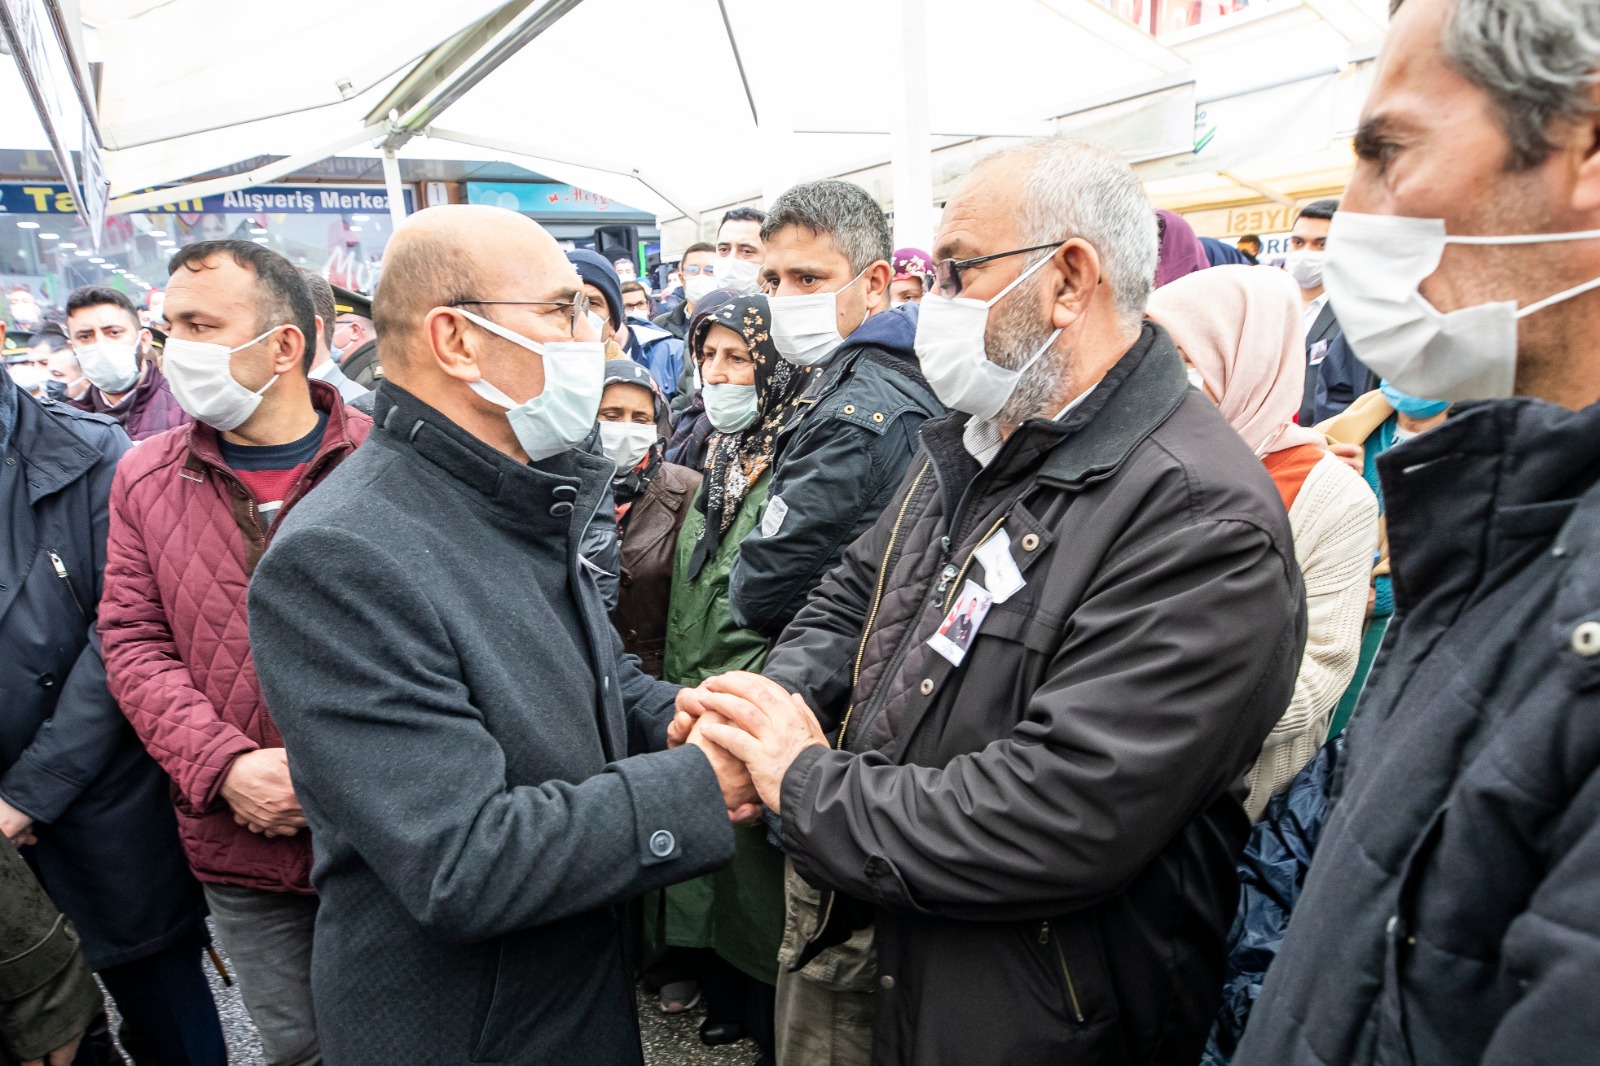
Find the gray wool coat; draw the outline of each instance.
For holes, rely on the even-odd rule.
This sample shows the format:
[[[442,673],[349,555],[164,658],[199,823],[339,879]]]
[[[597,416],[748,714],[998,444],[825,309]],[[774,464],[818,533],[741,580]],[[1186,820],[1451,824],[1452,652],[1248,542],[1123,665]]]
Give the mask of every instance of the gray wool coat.
[[[380,386],[371,438],[289,515],[254,576],[250,596],[252,646],[267,702],[286,740],[290,768],[316,843],[313,882],[321,898],[313,956],[313,990],[322,1049],[330,1066],[477,1063],[604,1066],[642,1060],[621,905],[632,896],[721,867],[732,858],[733,837],[714,773],[697,747],[663,751],[676,688],[644,676],[613,630],[579,539],[610,485],[614,464],[578,449],[534,465],[519,464],[471,437],[424,403],[387,382]]]

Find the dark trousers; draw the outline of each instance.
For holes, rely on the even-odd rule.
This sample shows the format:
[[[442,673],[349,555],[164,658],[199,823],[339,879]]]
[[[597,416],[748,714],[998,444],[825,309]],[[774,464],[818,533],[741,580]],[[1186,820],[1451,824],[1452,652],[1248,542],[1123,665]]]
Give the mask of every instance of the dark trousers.
[[[202,968],[203,938],[185,938],[181,942],[143,959],[98,971],[123,1019],[120,1035],[124,1046],[137,1066],[227,1066],[228,1052],[212,994]],[[74,1066],[96,1066],[121,1060],[98,1054],[87,1040]]]
[[[747,1036],[755,1043],[762,1054],[770,1059],[775,1053],[775,988],[753,978],[734,967],[712,951],[701,953],[702,962],[699,976],[709,1023],[737,1023],[743,1027]]]

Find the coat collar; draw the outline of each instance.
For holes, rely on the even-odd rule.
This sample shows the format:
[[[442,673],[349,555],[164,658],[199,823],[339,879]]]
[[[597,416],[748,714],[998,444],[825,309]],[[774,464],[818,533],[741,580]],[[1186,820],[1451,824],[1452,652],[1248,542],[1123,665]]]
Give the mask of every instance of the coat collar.
[[[30,505],[81,478],[103,454],[73,430],[73,420],[76,416],[53,417],[43,407],[56,401],[39,401],[23,394],[7,378],[3,385],[12,389],[15,405],[10,445],[0,449],[0,455],[11,450],[22,457],[27,470],[27,485]],[[102,423],[111,421],[100,416]]]
[[[1165,329],[1147,320],[1138,339],[1092,394],[1062,425],[1070,436],[1052,451],[1040,470],[1040,477],[1071,485],[1083,483],[1113,471],[1123,463],[1135,447],[1159,427],[1181,403],[1189,387],[1184,365],[1175,345]]]
[[[1484,574],[1520,558],[1524,551],[1559,535],[1582,499],[1600,494],[1600,402],[1576,412],[1537,400],[1523,398],[1458,404],[1445,424],[1385,452],[1377,461],[1384,488],[1387,524],[1397,593],[1411,607],[1424,589],[1443,597],[1465,597],[1478,587]]]
[[[378,428],[392,442],[410,450],[440,470],[464,491],[526,536],[538,540],[582,530],[599,505],[615,470],[615,463],[580,446],[537,463],[520,463],[471,435],[440,412],[387,379],[378,386],[373,413]]]

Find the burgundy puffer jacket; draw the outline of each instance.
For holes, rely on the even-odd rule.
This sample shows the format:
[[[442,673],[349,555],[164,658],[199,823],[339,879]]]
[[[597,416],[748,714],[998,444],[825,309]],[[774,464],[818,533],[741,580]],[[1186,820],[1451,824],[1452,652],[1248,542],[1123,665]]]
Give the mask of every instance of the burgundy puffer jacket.
[[[331,412],[321,448],[305,476],[288,493],[271,529],[262,530],[253,497],[221,459],[217,431],[199,422],[159,434],[126,454],[112,485],[109,539],[99,623],[110,690],[148,750],[172,778],[181,837],[197,879],[275,891],[310,892],[311,843],[306,831],[288,838],[264,838],[236,824],[219,787],[235,757],[256,749],[284,746],[260,691],[249,644],[246,592],[250,576],[283,516],[364,439],[373,425],[366,415],[345,406],[333,385],[310,381],[313,405]]]

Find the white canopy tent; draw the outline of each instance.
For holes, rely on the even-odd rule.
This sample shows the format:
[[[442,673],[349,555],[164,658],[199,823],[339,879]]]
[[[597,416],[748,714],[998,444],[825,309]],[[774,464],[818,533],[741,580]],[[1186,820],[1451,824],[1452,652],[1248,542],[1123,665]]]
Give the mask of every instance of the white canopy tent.
[[[1260,194],[1248,171],[1272,159],[1336,148],[1352,79],[1382,31],[1385,0],[1263,0],[1244,13],[1157,40],[1089,0],[812,0],[791,6],[766,0],[328,0],[278,0],[271,8],[207,0],[0,0],[0,6],[55,9],[97,126],[113,214],[260,184],[332,155],[505,160],[700,230],[700,216],[732,204],[759,201],[804,178],[850,174],[896,209],[897,228],[930,233],[934,202],[979,154],[1017,139],[1061,132],[1106,139],[1147,172],[1153,193],[1203,179]],[[268,166],[196,184],[191,177],[266,154],[286,157]],[[0,120],[0,145],[19,143]]]

